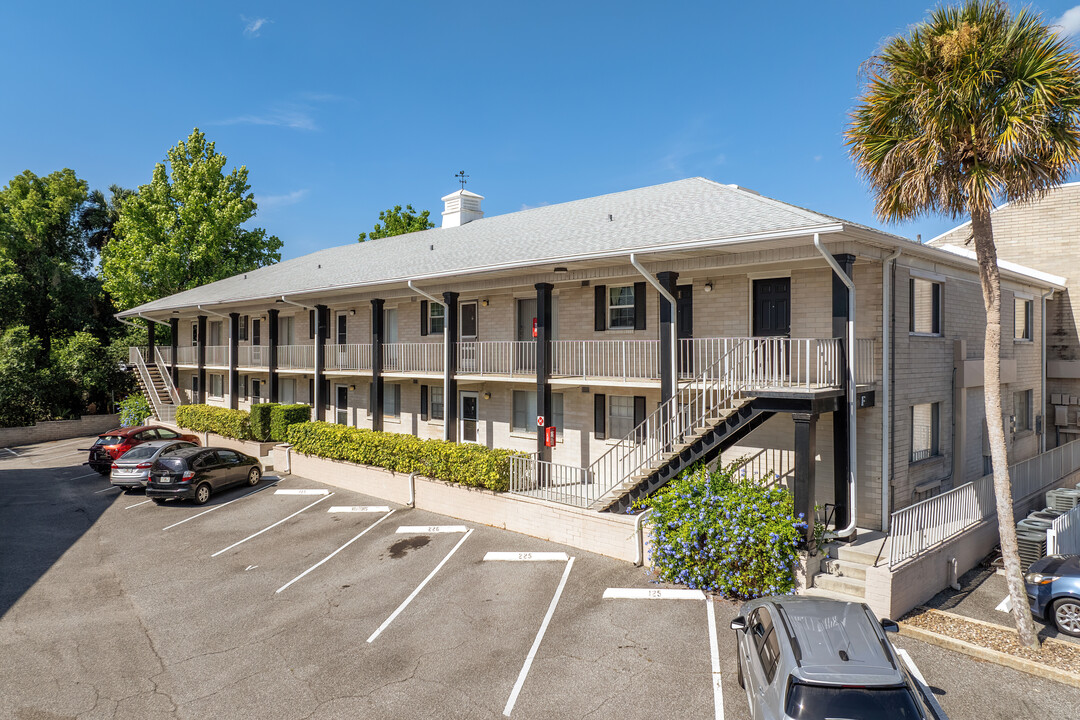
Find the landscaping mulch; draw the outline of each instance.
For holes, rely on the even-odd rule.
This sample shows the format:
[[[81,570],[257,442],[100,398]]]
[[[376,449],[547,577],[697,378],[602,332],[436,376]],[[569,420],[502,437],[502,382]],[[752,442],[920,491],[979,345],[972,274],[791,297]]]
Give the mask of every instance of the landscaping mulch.
[[[968,620],[927,608],[918,608],[903,618],[903,622],[915,627],[1037,663],[1068,672],[1080,674],[1080,646],[1044,638],[1041,651],[1034,651],[1020,644],[1017,633],[1014,629]]]

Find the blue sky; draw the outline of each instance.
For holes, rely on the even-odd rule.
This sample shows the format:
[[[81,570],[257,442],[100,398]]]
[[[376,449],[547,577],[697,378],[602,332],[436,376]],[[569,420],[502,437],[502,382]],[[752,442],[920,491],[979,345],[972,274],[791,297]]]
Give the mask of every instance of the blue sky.
[[[490,216],[698,175],[747,187],[788,202],[878,227],[870,197],[847,156],[841,134],[859,91],[859,66],[889,36],[922,19],[932,3],[831,0],[816,3],[496,2],[143,2],[4,3],[0,11],[0,57],[6,69],[0,125],[0,183],[27,168],[41,175],[68,166],[95,187],[143,185],[168,149],[198,125],[234,165],[246,165],[260,208],[255,223],[282,238],[285,258],[352,241],[376,222],[379,211],[400,203],[430,210],[438,224],[442,196],[458,187],[453,175],[464,168]],[[926,240],[957,223],[937,216],[887,229]],[[1051,21],[1063,17],[1070,31],[1080,31],[1080,8],[1071,0],[1034,5]]]

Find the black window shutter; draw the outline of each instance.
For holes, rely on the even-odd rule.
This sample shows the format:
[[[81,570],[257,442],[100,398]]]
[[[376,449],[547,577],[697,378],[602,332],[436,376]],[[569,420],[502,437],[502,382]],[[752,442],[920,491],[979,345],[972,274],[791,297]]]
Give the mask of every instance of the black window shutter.
[[[932,295],[932,331],[936,334],[941,333],[940,320],[940,313],[942,286],[934,283]]]
[[[428,385],[420,385],[420,411],[421,419],[427,421],[429,418]]]
[[[646,404],[646,398],[643,396],[634,396],[634,421],[635,429],[639,427],[645,420]],[[637,442],[642,442],[644,439],[639,431],[637,434]]]
[[[328,408],[331,406],[330,397],[330,380],[322,380],[323,391],[322,395],[323,405],[324,408]]]
[[[606,439],[606,395],[602,394],[594,394],[594,435],[596,439]]]
[[[428,327],[428,300],[421,300],[420,305],[420,336],[426,336],[429,334]]]
[[[604,331],[606,328],[607,312],[607,290],[605,285],[598,285],[594,287],[595,307],[595,331]]]
[[[238,339],[242,341],[247,340],[248,316],[244,315],[240,317],[239,326],[239,332]]]
[[[315,339],[315,326],[316,328],[315,310],[309,310],[309,339]]]
[[[915,281],[913,278],[909,280],[909,332],[915,332]]]
[[[646,329],[646,282],[639,282],[634,284],[634,330],[642,330]]]
[[[314,379],[309,379],[309,404],[314,407],[315,401],[315,390]]]

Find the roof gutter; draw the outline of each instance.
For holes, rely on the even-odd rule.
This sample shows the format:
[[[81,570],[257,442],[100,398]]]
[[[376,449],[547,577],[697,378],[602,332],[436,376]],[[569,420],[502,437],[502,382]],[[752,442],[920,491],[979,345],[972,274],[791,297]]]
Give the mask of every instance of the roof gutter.
[[[1040,440],[1040,452],[1046,452],[1046,437],[1048,429],[1048,424],[1046,414],[1047,401],[1046,382],[1047,365],[1046,322],[1046,301],[1054,295],[1054,289],[1040,295],[1041,307],[1040,323],[1041,327],[1041,384],[1040,388],[1041,396],[1041,410],[1043,418]]]
[[[138,313],[138,317],[144,320],[151,322],[157,323],[171,328],[171,324],[169,323],[145,316],[142,312]]]
[[[902,250],[898,248],[882,261],[882,333],[883,343],[882,366],[882,443],[881,526],[883,532],[888,533],[890,521],[891,445],[891,375],[890,358],[892,350],[892,278],[894,262],[900,255]]]
[[[215,311],[203,308],[201,304],[197,304],[196,309],[201,312],[203,312],[220,317],[227,319],[229,319],[229,316]]]
[[[280,301],[284,303],[292,305],[305,309],[310,310],[315,310],[314,306],[310,306],[300,303],[288,300],[284,295],[280,296]]]
[[[848,415],[848,470],[849,518],[847,527],[825,535],[830,538],[848,538],[856,531],[857,517],[857,498],[856,483],[857,449],[856,414],[857,392],[855,373],[856,364],[855,318],[856,314],[856,291],[855,284],[821,243],[819,233],[814,233],[813,241],[816,248],[848,290],[848,311],[846,349],[847,359],[846,396]],[[814,523],[814,518],[810,517],[806,522]]]
[[[452,340],[447,329],[444,324],[443,334],[444,370],[444,402],[448,401],[445,396],[451,386],[451,369],[452,365],[451,360],[451,354],[453,350]],[[416,286],[411,279],[406,282],[410,289],[426,299],[430,302],[440,305],[445,305],[445,301],[439,299]],[[443,440],[449,440],[451,429],[448,423],[443,422]],[[451,402],[456,402],[456,399],[452,399]]]
[[[676,301],[670,292],[659,283],[654,276],[650,273],[636,260],[635,253],[630,253],[629,260],[631,264],[658,292],[664,299],[670,303],[670,320],[669,325],[670,337],[671,371],[670,386],[673,396],[678,394],[677,330],[676,313]]]

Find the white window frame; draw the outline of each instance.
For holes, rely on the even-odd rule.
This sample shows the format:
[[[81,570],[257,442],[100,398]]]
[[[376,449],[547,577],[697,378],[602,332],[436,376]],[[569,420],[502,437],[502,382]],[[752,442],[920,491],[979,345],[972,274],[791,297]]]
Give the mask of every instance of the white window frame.
[[[627,285],[609,286],[607,289],[608,294],[607,325],[608,329],[621,330],[633,330],[636,326],[635,307],[636,309],[636,300],[634,292],[634,284]],[[616,324],[614,321],[614,310],[626,310],[628,308],[631,310],[628,324]],[[612,302],[614,296],[623,294],[620,292],[627,289],[629,290],[629,305],[624,303],[620,304],[616,304]]]
[[[1018,342],[1031,342],[1033,339],[1033,300],[1017,295],[1014,298],[1014,340]],[[1018,324],[1017,322],[1018,316],[1022,313],[1024,319],[1023,334],[1019,335],[1016,334]]]
[[[511,400],[511,417],[510,422],[512,434],[536,436],[538,429],[535,422],[537,415],[537,391],[519,390],[513,390]],[[563,394],[553,392],[551,420],[548,424],[556,427],[557,438],[562,438],[564,429],[564,399]],[[522,398],[526,398],[526,405],[524,417],[524,427],[515,424],[518,413],[518,405]]]
[[[1019,434],[1031,431],[1034,425],[1033,418],[1033,407],[1032,401],[1034,393],[1031,389],[1013,392],[1013,415],[1014,419],[1013,426],[1013,434]]]
[[[944,296],[944,283],[939,280],[927,277],[922,277],[913,273],[910,278],[909,287],[909,334],[913,336],[934,337],[939,337],[943,335]],[[931,317],[930,330],[919,330],[916,319],[916,296],[914,290],[916,283],[927,283],[930,287]],[[937,298],[937,313],[933,313],[933,301],[936,292]]]
[[[444,389],[442,385],[433,385],[429,387],[428,408],[429,420],[434,420],[443,421],[445,418],[445,404]],[[435,400],[437,392],[438,398],[438,404]],[[436,407],[438,407],[438,412],[436,415]]]
[[[607,401],[606,433],[608,438],[619,440],[629,435],[635,429],[634,416],[635,396],[609,395]],[[612,413],[616,405],[623,406],[628,404],[629,415],[625,416],[621,413],[617,416]],[[625,429],[618,427],[621,422],[627,422]]]
[[[444,333],[445,327],[445,305],[433,302],[429,302],[428,307],[428,333],[434,335],[440,335]],[[438,327],[436,330],[436,322],[438,322]],[[438,314],[435,313],[438,309]]]
[[[401,415],[401,385],[397,383],[384,383],[383,412],[384,418],[400,419]]]
[[[214,373],[209,375],[208,390],[208,396],[215,399],[224,399],[224,376],[220,374]],[[218,384],[218,390],[215,392],[215,384]]]
[[[911,409],[911,443],[909,461],[912,464],[932,458],[941,456],[940,433],[941,422],[940,417],[941,402],[915,404]],[[915,421],[916,413],[919,408],[927,408],[930,413],[929,430],[929,436],[926,448],[921,446],[916,450],[916,442]]]

